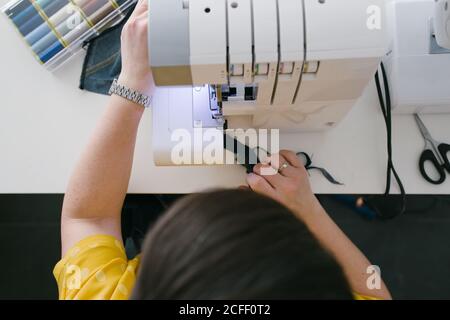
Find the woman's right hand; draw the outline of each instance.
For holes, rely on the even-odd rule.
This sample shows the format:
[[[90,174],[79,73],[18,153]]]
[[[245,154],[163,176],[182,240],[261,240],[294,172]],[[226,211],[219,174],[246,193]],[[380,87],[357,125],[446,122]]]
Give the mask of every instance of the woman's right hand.
[[[293,151],[282,150],[280,154],[271,156],[267,164],[259,164],[254,167],[254,173],[249,174],[247,178],[247,182],[250,188],[254,191],[269,197],[279,202],[287,207],[302,219],[306,218],[306,215],[314,213],[320,204],[312,191],[307,171],[301,161]],[[277,174],[267,175],[270,171]]]

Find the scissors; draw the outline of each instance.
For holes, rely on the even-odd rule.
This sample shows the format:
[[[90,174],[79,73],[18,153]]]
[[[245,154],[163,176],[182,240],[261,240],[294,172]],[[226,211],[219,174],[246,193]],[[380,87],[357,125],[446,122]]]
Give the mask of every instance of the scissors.
[[[425,142],[425,149],[421,155],[420,159],[419,164],[420,171],[425,180],[432,184],[439,185],[445,182],[446,178],[446,171],[450,174],[450,164],[448,154],[450,151],[450,144],[440,143],[434,140],[427,128],[422,121],[418,114],[415,114],[415,118]],[[434,179],[429,176],[425,169],[425,165],[427,162],[431,162],[439,174],[439,179]]]

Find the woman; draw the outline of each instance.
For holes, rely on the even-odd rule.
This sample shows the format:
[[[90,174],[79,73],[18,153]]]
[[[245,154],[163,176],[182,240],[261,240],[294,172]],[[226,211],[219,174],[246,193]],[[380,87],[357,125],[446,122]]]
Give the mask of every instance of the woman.
[[[218,191],[189,196],[176,203],[148,233],[141,256],[128,261],[122,244],[120,214],[128,187],[138,126],[144,111],[143,107],[113,94],[108,107],[73,173],[65,197],[62,213],[62,259],[54,269],[61,299],[330,299],[348,299],[370,297],[389,300],[390,294],[383,283],[377,288],[369,287],[367,269],[371,264],[330,218],[312,193],[305,168],[293,152],[283,151],[273,157],[273,163],[279,163],[278,174],[270,176],[260,175],[264,165],[257,165],[253,173],[247,176],[247,190]],[[147,34],[148,9],[146,0],[141,0],[122,31],[122,51],[123,67],[118,83],[151,96],[154,89],[151,71],[148,67]]]

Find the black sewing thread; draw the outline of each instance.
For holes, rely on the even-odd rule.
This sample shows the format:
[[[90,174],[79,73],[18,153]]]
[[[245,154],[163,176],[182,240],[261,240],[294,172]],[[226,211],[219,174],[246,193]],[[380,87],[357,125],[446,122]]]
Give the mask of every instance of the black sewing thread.
[[[393,153],[392,138],[392,112],[391,99],[388,81],[385,68],[383,63],[381,63],[381,71],[383,79],[384,91],[384,96],[379,75],[379,71],[378,70],[375,76],[375,80],[382,113],[386,124],[387,134],[387,150],[388,154],[387,169],[387,177],[385,193],[385,197],[390,196],[391,182],[392,175],[393,175],[400,189],[401,195],[401,202],[399,210],[393,210],[394,213],[390,215],[386,215],[377,210],[380,217],[382,218],[389,219],[394,218],[406,212],[406,192],[400,177],[395,168],[392,157]]]

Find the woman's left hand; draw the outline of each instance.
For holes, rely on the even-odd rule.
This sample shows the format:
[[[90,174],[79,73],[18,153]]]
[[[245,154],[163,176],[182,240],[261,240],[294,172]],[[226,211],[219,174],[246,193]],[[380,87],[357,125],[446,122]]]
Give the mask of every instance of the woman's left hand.
[[[134,11],[125,25],[122,31],[121,40],[122,68],[118,83],[120,84],[149,95],[152,95],[155,87],[149,61],[148,42],[148,0],[139,0]]]

